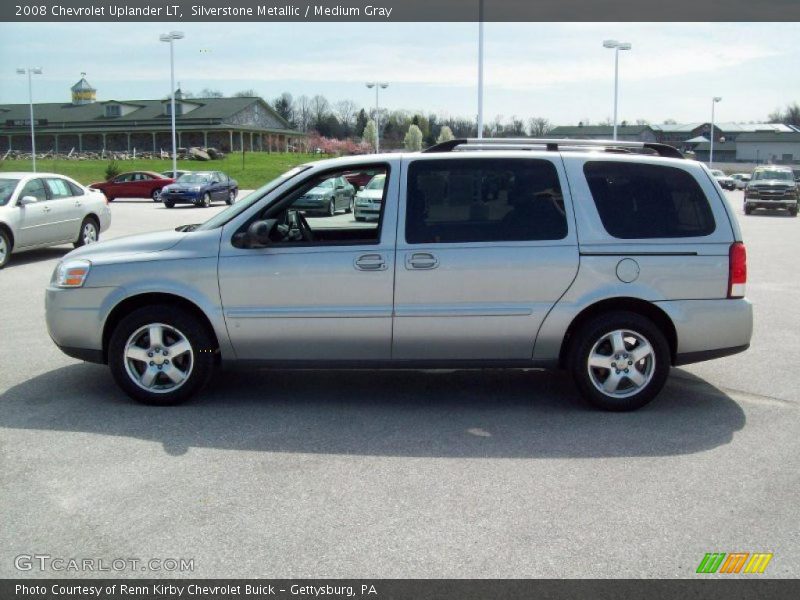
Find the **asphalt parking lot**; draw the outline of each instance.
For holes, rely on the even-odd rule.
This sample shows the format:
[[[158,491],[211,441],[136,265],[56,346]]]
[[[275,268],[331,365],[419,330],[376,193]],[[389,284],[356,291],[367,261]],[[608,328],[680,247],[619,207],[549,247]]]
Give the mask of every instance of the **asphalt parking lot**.
[[[705,552],[773,552],[774,557],[763,577],[795,577],[800,570],[800,537],[797,526],[800,485],[800,301],[800,218],[762,212],[743,216],[740,192],[729,192],[744,232],[749,258],[748,295],[755,304],[755,334],[751,349],[744,354],[674,370],[667,387],[655,402],[634,414],[607,414],[587,409],[564,374],[539,372],[236,372],[223,375],[197,400],[184,406],[160,409],[133,404],[114,384],[107,369],[67,358],[50,342],[43,318],[45,285],[67,246],[18,255],[0,275],[0,577],[102,576],[110,573],[18,572],[13,562],[21,554],[71,558],[193,558],[194,572],[143,573],[150,576],[245,577],[691,577]],[[106,238],[199,222],[222,208],[164,207],[151,202],[119,201],[112,204],[113,222]],[[141,572],[126,570],[113,575],[142,576]]]

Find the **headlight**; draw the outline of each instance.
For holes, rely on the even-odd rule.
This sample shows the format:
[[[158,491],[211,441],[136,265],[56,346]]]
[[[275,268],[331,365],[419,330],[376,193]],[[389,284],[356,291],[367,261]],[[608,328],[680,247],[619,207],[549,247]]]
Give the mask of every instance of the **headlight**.
[[[65,288],[73,288],[82,287],[89,273],[91,266],[90,260],[73,259],[62,262],[57,266],[53,276],[53,283],[56,287]]]

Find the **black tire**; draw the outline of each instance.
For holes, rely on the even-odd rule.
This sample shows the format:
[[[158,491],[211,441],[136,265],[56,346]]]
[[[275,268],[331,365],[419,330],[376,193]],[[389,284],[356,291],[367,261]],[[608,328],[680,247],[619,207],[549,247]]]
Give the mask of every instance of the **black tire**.
[[[744,214],[748,215],[752,214],[753,209],[747,205],[745,205],[744,208]]]
[[[354,198],[351,198],[345,210],[345,212],[349,214],[353,212],[354,210]]]
[[[794,208],[792,208],[788,209],[789,215],[793,217],[796,217],[798,213],[798,208],[796,207]]]
[[[670,372],[671,361],[669,345],[663,332],[649,319],[639,314],[625,311],[615,311],[600,315],[585,323],[574,335],[569,354],[569,367],[574,381],[583,398],[596,408],[611,411],[629,411],[638,409],[653,400],[663,387]],[[648,359],[625,364],[627,358],[617,362],[614,354],[609,342],[600,342],[613,331],[623,331],[636,334],[650,345],[654,362],[650,363]],[[597,387],[599,379],[615,377],[613,368],[589,368],[589,357],[597,343],[599,352],[608,343],[607,349],[612,353],[606,357],[616,366],[621,362],[625,369],[632,369],[645,377],[645,382],[637,393],[635,382],[622,371],[616,369],[616,376],[620,383],[616,396],[602,391]],[[634,352],[637,346],[625,350],[625,355],[629,358],[628,352]]]
[[[237,195],[236,190],[229,190],[226,202],[227,205],[231,205],[235,202],[236,196]]]
[[[0,227],[0,269],[4,268],[9,262],[13,246],[9,234]]]
[[[336,211],[335,203],[335,199],[332,198],[329,203],[326,215],[331,217],[335,215]]]
[[[108,348],[108,363],[115,381],[131,398],[145,404],[165,406],[182,403],[203,388],[211,378],[214,372],[217,349],[212,337],[202,322],[192,314],[169,305],[152,305],[137,309],[122,319],[113,331]],[[173,391],[152,392],[144,389],[134,382],[128,370],[136,368],[126,366],[126,348],[129,338],[143,327],[157,322],[180,332],[191,345],[191,370],[189,376]],[[155,382],[165,381],[166,375],[158,375]],[[145,369],[149,368],[143,363],[135,363]],[[169,348],[168,340],[165,335],[165,348]],[[177,363],[177,357],[172,358]]]
[[[78,248],[91,243],[99,241],[100,235],[100,227],[98,222],[94,217],[86,216],[83,221],[80,228],[77,240],[73,244],[75,248]],[[93,228],[94,232],[93,237],[88,230]]]
[[[159,202],[161,201],[160,197],[161,193],[161,189],[154,189],[151,194],[151,197],[154,202]]]
[[[164,200],[164,202],[163,203],[165,208],[170,209],[174,207],[175,206],[175,202],[172,200]]]

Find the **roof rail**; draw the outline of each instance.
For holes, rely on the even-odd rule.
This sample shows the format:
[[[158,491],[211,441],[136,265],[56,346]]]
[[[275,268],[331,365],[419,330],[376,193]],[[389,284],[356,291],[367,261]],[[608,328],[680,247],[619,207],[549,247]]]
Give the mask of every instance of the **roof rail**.
[[[530,150],[544,147],[547,151],[573,150],[580,150],[588,148],[595,148],[609,152],[631,152],[637,150],[641,152],[649,150],[663,157],[676,158],[684,158],[680,151],[674,147],[666,144],[651,142],[608,140],[563,139],[537,138],[460,138],[439,143],[424,150],[423,153],[430,153],[451,152],[455,150],[478,150],[482,149],[513,150]]]

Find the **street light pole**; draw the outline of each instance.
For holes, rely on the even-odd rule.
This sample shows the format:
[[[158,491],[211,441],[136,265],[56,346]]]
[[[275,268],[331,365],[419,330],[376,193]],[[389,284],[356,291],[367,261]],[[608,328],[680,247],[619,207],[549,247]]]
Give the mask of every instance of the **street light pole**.
[[[32,97],[32,74],[42,74],[42,67],[28,67],[26,68],[17,68],[17,74],[27,74],[28,78],[29,104],[29,112],[31,137],[32,155],[32,171],[36,173],[36,157],[35,136],[34,113]]]
[[[375,152],[378,153],[380,148],[379,143],[380,133],[379,100],[379,89],[386,89],[390,85],[386,82],[379,82],[367,82],[366,87],[370,89],[374,87],[376,96],[375,109],[376,140],[375,141]]]
[[[172,31],[167,34],[163,34],[159,36],[159,40],[163,42],[168,42],[170,46],[170,73],[171,125],[172,149],[172,174],[174,179],[177,171],[177,147],[176,124],[175,95],[174,68],[174,41],[184,37],[184,33],[179,31]]]
[[[614,90],[613,119],[613,140],[617,140],[618,134],[618,76],[619,54],[619,50],[630,50],[633,46],[629,43],[623,42],[619,42],[616,40],[605,40],[602,45],[606,48],[611,48],[615,50],[614,67]]]
[[[709,168],[713,168],[713,158],[714,140],[715,118],[715,104],[721,101],[722,97],[712,97],[711,124],[710,141],[709,164]]]
[[[477,130],[477,135],[478,139],[483,139],[483,91],[484,69],[484,31],[483,12],[484,4],[483,0],[479,0],[479,13],[478,68],[478,107]]]

